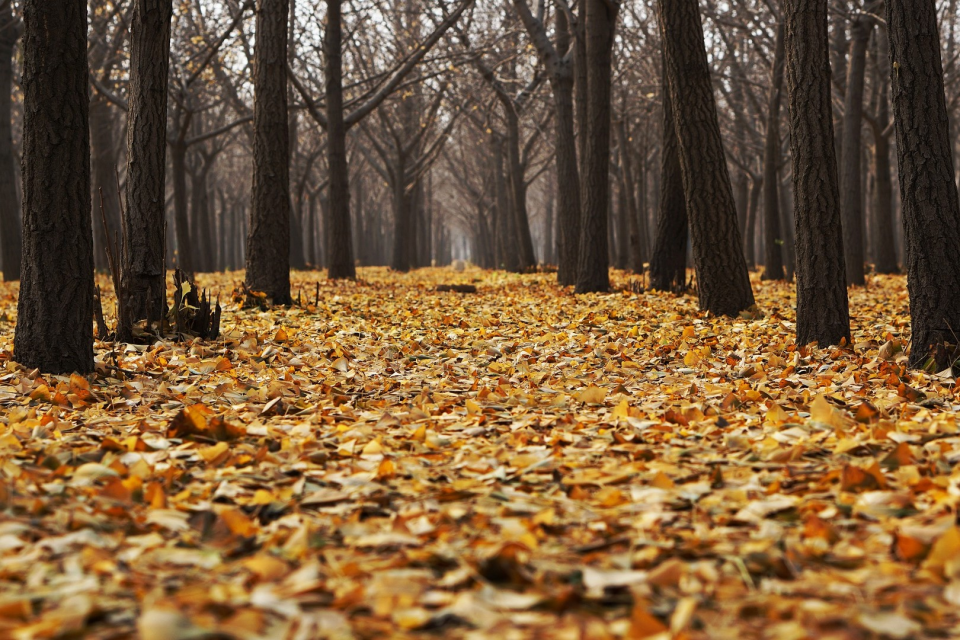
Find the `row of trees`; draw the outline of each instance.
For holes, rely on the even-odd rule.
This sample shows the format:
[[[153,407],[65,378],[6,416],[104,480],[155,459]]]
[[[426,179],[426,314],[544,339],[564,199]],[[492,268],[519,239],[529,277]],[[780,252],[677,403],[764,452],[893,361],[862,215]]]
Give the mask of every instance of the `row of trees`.
[[[291,302],[289,268],[325,264],[330,278],[354,278],[357,261],[404,270],[457,256],[520,272],[556,261],[558,281],[580,292],[606,291],[610,264],[649,274],[654,289],[684,289],[689,242],[702,309],[732,316],[754,304],[747,266],[762,261],[765,279],[797,278],[799,342],[836,343],[849,336],[846,284],[863,284],[867,251],[878,272],[897,270],[890,136],[896,134],[905,254],[914,323],[914,364],[950,365],[959,310],[940,283],[953,282],[948,249],[959,233],[954,157],[960,146],[950,135],[940,44],[944,29],[951,66],[956,6],[938,17],[933,0],[906,13],[899,2],[816,0],[630,3],[611,0],[452,0],[435,4],[416,0],[213,0],[174,7],[171,0],[64,2],[23,1],[20,8],[6,2],[0,54],[12,60],[20,29],[22,92],[8,91],[0,107],[22,115],[22,134],[0,132],[0,188],[15,191],[14,147],[22,153],[22,274],[16,274],[16,215],[0,214],[5,277],[22,276],[16,358],[51,372],[92,368],[92,269],[115,230],[119,237],[120,338],[128,340],[134,323],[158,321],[164,311],[164,274],[172,262],[187,272],[245,266],[247,284],[282,305]],[[126,146],[113,142],[121,125],[126,132]]]

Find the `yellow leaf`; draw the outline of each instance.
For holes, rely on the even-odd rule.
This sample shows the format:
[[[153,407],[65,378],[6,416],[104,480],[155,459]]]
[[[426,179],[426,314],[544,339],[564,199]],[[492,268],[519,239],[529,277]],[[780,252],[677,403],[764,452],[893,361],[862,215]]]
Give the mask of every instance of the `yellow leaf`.
[[[606,397],[606,391],[594,385],[593,384],[579,394],[578,401],[587,404],[599,404],[603,403]]]

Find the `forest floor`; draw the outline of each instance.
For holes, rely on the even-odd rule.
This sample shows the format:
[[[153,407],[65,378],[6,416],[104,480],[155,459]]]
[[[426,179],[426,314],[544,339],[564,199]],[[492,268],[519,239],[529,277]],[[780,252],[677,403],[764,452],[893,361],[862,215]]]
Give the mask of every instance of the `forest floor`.
[[[226,303],[220,340],[136,347],[97,342],[98,375],[42,377],[11,362],[16,288],[3,288],[0,307],[0,638],[403,638],[874,638],[957,637],[960,632],[960,428],[952,378],[906,371],[902,347],[909,320],[904,278],[878,277],[850,293],[855,341],[846,349],[797,349],[793,344],[793,288],[754,280],[760,312],[734,320],[700,315],[695,297],[633,292],[628,275],[615,274],[617,293],[577,296],[554,286],[554,276],[432,269],[403,275],[363,268],[356,283],[329,283],[316,273],[293,274],[304,306],[263,311]],[[228,298],[243,274],[201,276],[200,283]],[[476,294],[435,291],[438,284],[476,284]]]

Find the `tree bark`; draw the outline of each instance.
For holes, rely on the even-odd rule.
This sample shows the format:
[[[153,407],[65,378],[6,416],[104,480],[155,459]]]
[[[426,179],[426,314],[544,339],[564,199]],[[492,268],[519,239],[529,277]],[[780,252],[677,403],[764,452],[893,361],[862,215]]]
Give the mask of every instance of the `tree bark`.
[[[764,178],[763,187],[764,233],[764,269],[762,280],[782,280],[785,276],[784,271],[780,220],[778,167],[781,155],[780,134],[780,118],[782,89],[784,70],[784,43],[783,26],[782,22],[777,27],[774,57],[768,105],[766,134],[763,163]]]
[[[25,0],[22,6],[24,23],[23,68],[24,121],[23,126],[23,211],[22,272],[13,355],[24,366],[55,374],[72,372],[87,373],[93,370],[93,314],[94,284],[90,206],[90,169],[87,40],[87,6],[82,0]]]
[[[858,14],[851,26],[851,35],[841,141],[843,162],[840,177],[842,222],[847,284],[860,286],[865,285],[863,225],[861,158],[861,140],[866,54],[874,19]]]
[[[586,109],[584,153],[581,200],[581,217],[577,280],[575,289],[577,293],[609,291],[609,249],[607,239],[608,214],[610,193],[611,88],[612,56],[618,5],[606,0],[584,0],[586,55]]]
[[[697,0],[661,0],[659,17],[668,87],[671,97],[672,109],[697,274],[700,309],[714,314],[734,316],[754,305],[754,300],[737,224],[737,213],[721,137]]]
[[[274,304],[292,304],[290,289],[290,258],[289,123],[287,109],[286,65],[289,0],[257,0],[255,58],[253,78],[255,96],[252,193],[246,257],[246,284],[250,289],[265,292]]]
[[[935,0],[886,0],[886,12],[889,33],[893,100],[905,244],[905,263],[908,279],[912,332],[910,364],[916,367],[935,367],[938,371],[955,364],[960,321],[960,260],[955,259],[960,242],[960,208],[951,152]]]
[[[786,81],[789,98],[793,163],[796,233],[797,307],[797,344],[817,342],[822,346],[833,345],[850,338],[836,160],[831,109],[831,85],[827,31],[827,0],[785,0],[783,9],[786,31]]]
[[[354,279],[356,274],[352,251],[349,176],[346,147],[346,126],[344,118],[342,60],[342,0],[327,0],[328,7],[324,35],[327,129],[329,185],[329,198],[324,231],[329,279]]]
[[[663,113],[660,192],[656,239],[650,266],[650,283],[653,290],[680,292],[687,288],[686,274],[688,223],[681,170],[669,91],[663,90]],[[663,84],[666,89],[666,77]]]
[[[165,185],[167,133],[167,96],[172,0],[136,0],[131,26],[130,84],[128,92],[126,200],[122,229],[124,249],[121,261],[121,293],[124,297],[123,310],[126,315],[118,324],[121,340],[130,340],[132,323],[142,319],[158,322],[166,312],[165,265]]]
[[[0,260],[3,281],[11,281],[20,280],[21,256],[21,230],[13,142],[12,116],[11,112],[13,85],[13,49],[20,36],[21,24],[14,18],[10,2],[0,9],[0,80]]]

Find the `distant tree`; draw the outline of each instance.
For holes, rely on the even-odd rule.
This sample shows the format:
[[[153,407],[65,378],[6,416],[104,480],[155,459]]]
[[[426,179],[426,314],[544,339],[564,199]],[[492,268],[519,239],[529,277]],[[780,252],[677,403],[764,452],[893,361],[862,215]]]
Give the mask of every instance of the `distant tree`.
[[[93,370],[93,311],[94,291],[90,195],[90,156],[88,122],[87,6],[85,0],[25,0],[23,7],[24,32],[22,85],[24,94],[23,164],[23,263],[14,347],[15,359],[25,366],[56,374],[74,371],[85,373]]]
[[[735,315],[755,304],[737,223],[737,212],[723,147],[697,0],[660,0],[660,29],[664,54],[664,66],[673,117],[696,267],[700,308],[718,315]]]
[[[782,280],[785,276],[784,270],[780,218],[778,169],[781,156],[780,124],[785,51],[782,21],[777,25],[768,102],[767,121],[763,160],[763,200],[764,222],[764,268],[762,280]]]
[[[555,41],[550,40],[545,26],[544,1],[539,3],[536,16],[531,12],[526,0],[514,0],[514,5],[546,69],[553,95],[556,120],[554,125],[555,139],[556,178],[555,182],[558,224],[557,250],[558,282],[562,285],[572,285],[576,283],[579,247],[581,213],[579,175],[576,142],[573,95],[574,87],[573,56],[575,49],[572,44],[568,13],[563,6],[555,12]]]
[[[585,16],[587,102],[586,107],[586,119],[581,125],[585,130],[585,136],[581,198],[580,240],[576,289],[577,293],[604,291],[609,289],[608,211],[610,184],[611,104],[612,53],[619,0],[584,0]]]
[[[126,193],[125,221],[123,225],[124,249],[121,261],[121,292],[125,299],[121,308],[129,315],[118,323],[121,333],[130,331],[133,322],[143,319],[158,321],[164,316],[166,305],[164,238],[166,170],[167,96],[172,0],[136,0],[133,10],[130,43],[130,82],[128,91]],[[121,335],[121,339],[131,339],[128,335]]]
[[[786,80],[790,109],[796,226],[797,342],[801,344],[816,342],[823,346],[834,345],[850,337],[839,195],[831,109],[831,84],[827,28],[827,0],[786,0],[783,5],[785,26]]]
[[[653,254],[650,264],[650,285],[655,290],[679,292],[685,290],[687,284],[686,277],[688,231],[687,211],[684,197],[683,182],[677,146],[677,140],[670,96],[664,74],[663,87],[663,114],[661,156],[659,209]]]
[[[894,116],[906,251],[905,262],[908,278],[912,331],[910,364],[917,367],[934,367],[941,370],[955,364],[960,351],[960,261],[956,256],[960,241],[960,203],[955,181],[944,89],[936,4],[934,0],[886,0],[886,15],[889,34]]]
[[[246,258],[246,285],[252,289],[266,292],[274,304],[290,304],[290,253],[289,128],[287,101],[286,65],[288,37],[287,30],[289,5],[287,0],[258,0],[256,11],[256,38],[253,80],[255,94],[254,113],[253,170],[252,194]]]
[[[868,2],[863,12],[856,13],[850,27],[850,45],[846,75],[843,120],[840,145],[843,162],[840,169],[841,204],[846,274],[846,282],[850,285],[865,285],[862,191],[862,171],[861,160],[862,124],[867,50],[874,23],[873,17],[869,14],[879,9],[879,2]]]
[[[12,4],[8,1],[0,5],[0,245],[2,277],[6,281],[20,280],[21,252],[21,236],[14,159],[12,116],[11,109],[13,86],[13,53],[14,47],[22,32],[23,24],[12,12]]]

